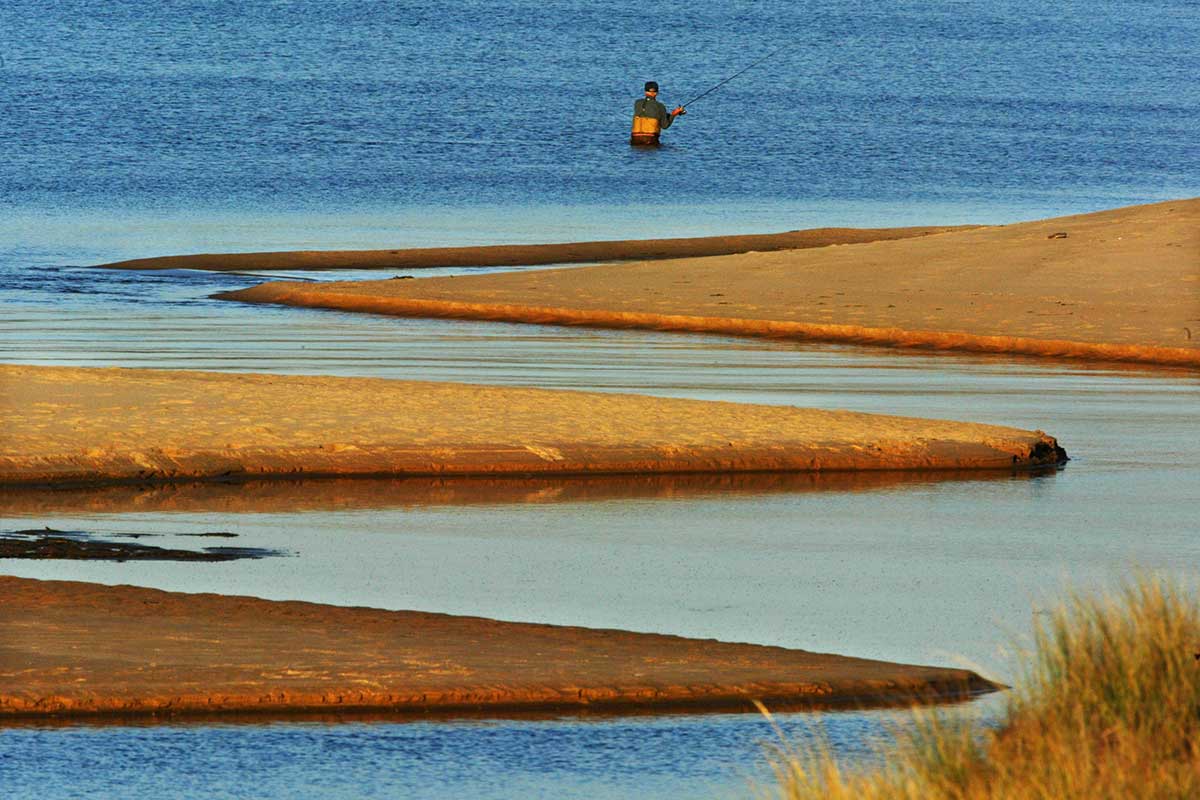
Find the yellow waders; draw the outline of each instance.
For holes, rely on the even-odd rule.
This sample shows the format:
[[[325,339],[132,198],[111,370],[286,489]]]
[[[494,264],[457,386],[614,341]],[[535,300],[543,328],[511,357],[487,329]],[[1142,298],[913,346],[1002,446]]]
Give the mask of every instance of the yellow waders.
[[[655,117],[643,117],[634,115],[630,143],[636,146],[658,146],[660,142],[661,122]]]

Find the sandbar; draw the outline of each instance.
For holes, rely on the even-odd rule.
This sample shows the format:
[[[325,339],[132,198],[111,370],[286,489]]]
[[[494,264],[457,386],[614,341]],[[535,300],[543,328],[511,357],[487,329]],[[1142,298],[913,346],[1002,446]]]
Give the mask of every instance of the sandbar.
[[[612,630],[497,621],[484,618],[207,594],[189,594],[134,587],[0,577],[0,718],[47,715],[158,714],[355,710],[416,711],[467,709],[518,710],[623,709],[751,710],[751,700],[791,706],[962,698],[999,688],[971,671],[884,662],[781,648]]]
[[[425,268],[546,265],[709,256],[757,251],[764,252],[922,236],[974,226],[930,226],[875,229],[827,228],[800,230],[778,233],[637,240],[592,241],[586,242],[340,251],[291,251],[160,256],[97,265],[103,268],[139,270],[194,269],[217,271],[235,271],[379,269],[421,269]]]
[[[1186,199],[1017,224],[950,231],[909,238],[777,251],[443,278],[319,283],[273,282],[216,296],[224,299],[400,315],[656,329],[893,346],[1132,362],[1193,368],[1200,365],[1200,199]]]
[[[851,412],[601,393],[378,379],[129,369],[0,365],[0,484],[86,484],[244,478],[322,476],[489,475],[690,473],[707,472],[1030,468],[1060,463],[1067,457],[1055,439],[1045,433],[1000,426]]]

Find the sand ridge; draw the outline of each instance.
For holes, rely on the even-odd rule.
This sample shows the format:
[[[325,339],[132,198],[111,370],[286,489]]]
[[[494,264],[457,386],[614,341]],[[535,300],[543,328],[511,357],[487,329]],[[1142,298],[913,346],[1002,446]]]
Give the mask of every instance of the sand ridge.
[[[346,251],[298,251],[160,256],[102,264],[103,268],[142,270],[175,269],[196,269],[227,271],[378,269],[419,269],[437,267],[468,267],[564,264],[708,256],[756,251],[763,252],[913,237],[970,228],[975,226],[930,226],[880,229],[824,228],[776,233],[638,240],[595,241],[547,244],[526,244]]]
[[[1189,199],[1011,225],[945,232],[919,237],[808,249],[447,278],[319,283],[274,282],[216,296],[225,299],[413,316],[435,316],[558,324],[629,327],[1136,362],[1191,367],[1200,366],[1200,199]]]
[[[1055,464],[1064,457],[1055,440],[1044,433],[999,426],[836,411],[597,393],[358,378],[240,374],[183,371],[19,366],[0,366],[0,484],[92,483],[284,476],[447,475],[1011,468]]]
[[[906,701],[922,696],[954,698],[995,690],[997,686],[966,670],[898,664],[773,647],[610,630],[495,621],[490,619],[206,594],[187,594],[132,587],[0,577],[0,719],[37,715],[145,714],[372,709],[391,711],[484,708],[501,710],[623,707],[752,710],[750,699],[804,705],[850,702]]]

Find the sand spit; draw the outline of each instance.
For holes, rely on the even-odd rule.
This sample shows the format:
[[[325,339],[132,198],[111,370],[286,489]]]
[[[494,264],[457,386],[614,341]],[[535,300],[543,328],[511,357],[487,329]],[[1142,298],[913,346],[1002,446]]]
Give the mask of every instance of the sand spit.
[[[511,266],[563,264],[710,256],[758,251],[763,252],[914,237],[955,230],[971,229],[972,225],[872,229],[824,228],[779,233],[644,240],[598,241],[554,244],[504,245],[353,251],[303,251],[181,255],[130,260],[99,265],[106,268],[141,270],[172,269],[194,269],[230,271],[374,269],[417,269],[437,267]]]
[[[608,394],[375,379],[0,365],[0,484],[42,484],[176,481],[283,476],[518,475],[547,474],[940,469],[1004,469],[1054,464],[1065,458],[1055,439],[1043,433],[996,426],[848,412]]]
[[[484,618],[264,600],[250,597],[164,592],[155,589],[0,577],[0,717],[105,714],[173,714],[252,711],[498,709],[640,708],[751,709],[750,699],[795,705],[909,700],[915,696],[961,697],[998,688],[970,671],[883,662],[772,647],[609,630],[504,622]]]
[[[914,238],[808,249],[449,278],[322,283],[274,282],[216,296],[226,299],[400,315],[656,329],[994,353],[1006,353],[1200,367],[1200,199],[1190,199],[1012,225],[961,230]]]

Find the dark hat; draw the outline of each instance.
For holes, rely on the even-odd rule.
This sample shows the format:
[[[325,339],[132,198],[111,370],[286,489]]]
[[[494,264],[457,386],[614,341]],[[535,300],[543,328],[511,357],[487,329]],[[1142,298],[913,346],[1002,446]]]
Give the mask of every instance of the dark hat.
[[[659,87],[656,81],[652,81],[645,82],[644,91],[658,91]]]

